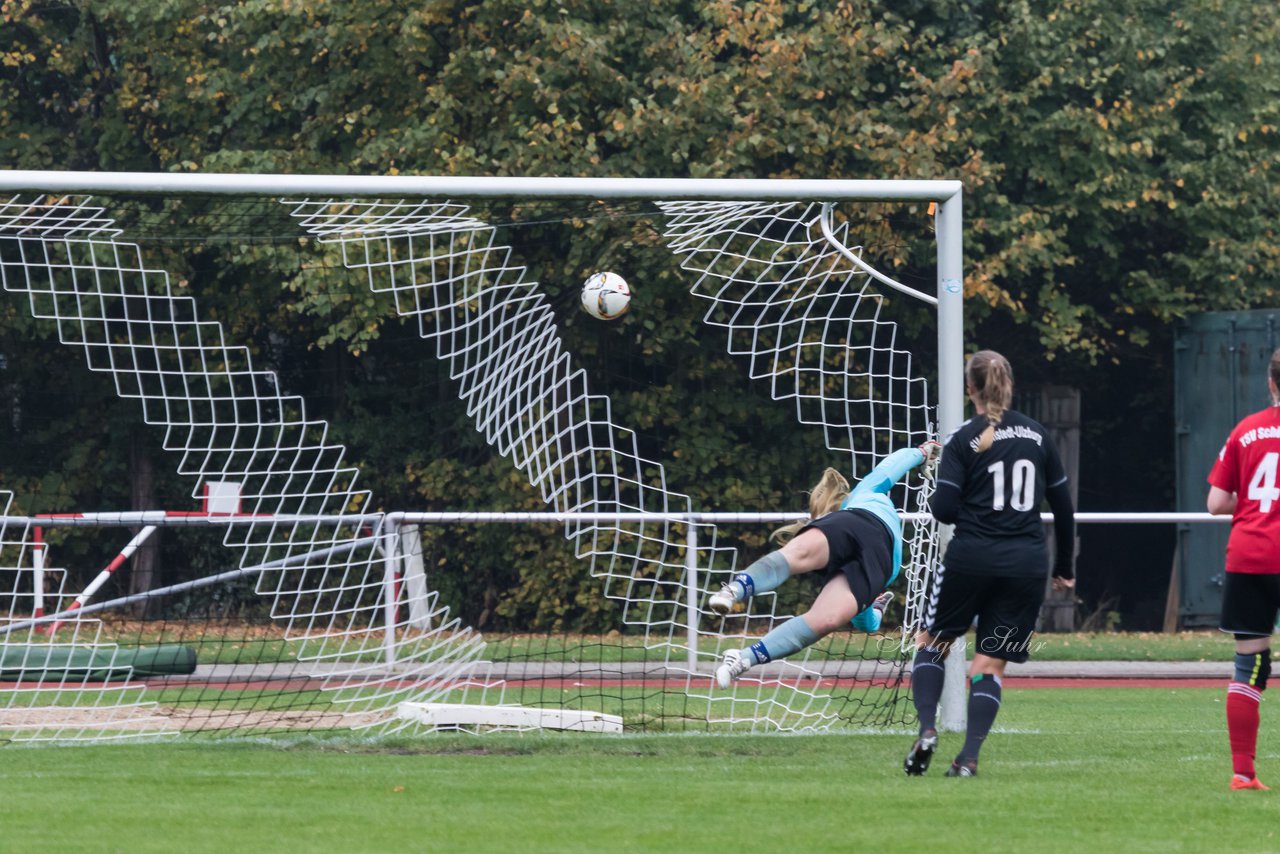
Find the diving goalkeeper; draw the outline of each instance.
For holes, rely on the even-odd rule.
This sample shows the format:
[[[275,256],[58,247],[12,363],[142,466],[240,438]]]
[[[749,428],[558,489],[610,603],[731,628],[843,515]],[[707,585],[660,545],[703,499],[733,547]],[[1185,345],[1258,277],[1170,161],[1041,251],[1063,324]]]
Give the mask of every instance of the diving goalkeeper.
[[[708,606],[715,613],[726,615],[758,593],[774,590],[793,575],[821,570],[827,574],[827,581],[807,612],[781,623],[760,640],[745,648],[728,650],[714,675],[718,687],[725,688],[753,666],[789,656],[850,623],[861,632],[877,631],[888,594],[883,592],[898,577],[902,559],[902,523],[888,493],[911,469],[936,462],[941,446],[931,440],[917,448],[902,449],[888,456],[850,491],[847,480],[834,469],[828,468],[810,494],[810,520],[793,524],[774,533],[785,545],[745,568],[709,599]]]

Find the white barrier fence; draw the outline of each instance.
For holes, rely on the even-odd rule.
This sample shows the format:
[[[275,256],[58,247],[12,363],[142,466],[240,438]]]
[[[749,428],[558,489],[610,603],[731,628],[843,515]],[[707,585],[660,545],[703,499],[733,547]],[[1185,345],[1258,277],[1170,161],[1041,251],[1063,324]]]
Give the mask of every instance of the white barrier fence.
[[[368,536],[353,537],[351,543],[293,556],[264,565],[237,568],[198,579],[36,617],[0,628],[4,634],[68,617],[77,611],[82,615],[130,605],[146,598],[178,593],[250,575],[279,566],[299,564],[376,541],[380,545],[386,568],[385,582],[391,590],[401,577],[400,530],[407,525],[434,524],[485,524],[652,522],[739,524],[781,524],[807,518],[803,513],[713,512],[678,514],[635,512],[602,513],[449,511],[435,512],[397,512],[364,514],[255,516],[175,515],[162,511],[125,511],[78,514],[74,516],[0,516],[0,527],[220,527],[269,523],[282,524],[305,523],[341,525],[371,530]],[[1231,517],[1187,512],[1116,513],[1082,512],[1074,514],[1079,524],[1229,523]],[[689,666],[696,665],[699,615],[697,605],[701,582],[697,560],[698,543],[696,524],[689,524],[686,574]],[[927,514],[903,513],[903,520],[918,521],[929,519]],[[388,663],[394,663],[394,638],[388,638]],[[388,608],[395,608],[394,596],[387,596]],[[1042,514],[1045,522],[1052,523],[1052,514]]]

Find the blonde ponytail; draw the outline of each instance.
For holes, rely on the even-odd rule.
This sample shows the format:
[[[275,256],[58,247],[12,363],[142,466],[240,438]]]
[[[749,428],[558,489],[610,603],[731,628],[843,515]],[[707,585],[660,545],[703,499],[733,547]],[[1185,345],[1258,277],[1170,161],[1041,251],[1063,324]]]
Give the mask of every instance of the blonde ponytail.
[[[1008,360],[1000,354],[991,350],[981,350],[971,355],[966,362],[965,376],[967,385],[985,410],[988,426],[981,434],[977,448],[978,453],[986,452],[993,444],[995,428],[1000,424],[1005,412],[1011,405],[1013,389],[1013,372]]]
[[[789,524],[773,532],[770,539],[784,544],[794,537],[806,524],[839,508],[841,504],[850,491],[849,482],[834,468],[826,468],[819,481],[809,493],[809,519]]]

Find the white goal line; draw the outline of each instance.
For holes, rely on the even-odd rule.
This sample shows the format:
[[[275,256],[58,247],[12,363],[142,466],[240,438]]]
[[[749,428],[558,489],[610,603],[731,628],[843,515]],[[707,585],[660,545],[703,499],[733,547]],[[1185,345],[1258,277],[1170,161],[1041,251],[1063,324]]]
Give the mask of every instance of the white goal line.
[[[494,706],[439,703],[403,702],[396,708],[397,717],[438,729],[477,727],[524,730],[533,729],[551,729],[582,732],[609,733],[623,733],[623,720],[621,716],[599,712],[507,705]]]

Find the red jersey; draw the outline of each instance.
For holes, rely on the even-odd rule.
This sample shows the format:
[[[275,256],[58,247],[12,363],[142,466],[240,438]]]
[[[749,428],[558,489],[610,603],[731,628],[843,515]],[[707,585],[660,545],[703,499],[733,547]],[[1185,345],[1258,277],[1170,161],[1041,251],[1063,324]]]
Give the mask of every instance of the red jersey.
[[[1226,553],[1226,571],[1256,574],[1280,574],[1280,436],[1280,407],[1273,406],[1244,418],[1233,430],[1222,449],[1208,477],[1209,484],[1238,496]]]

